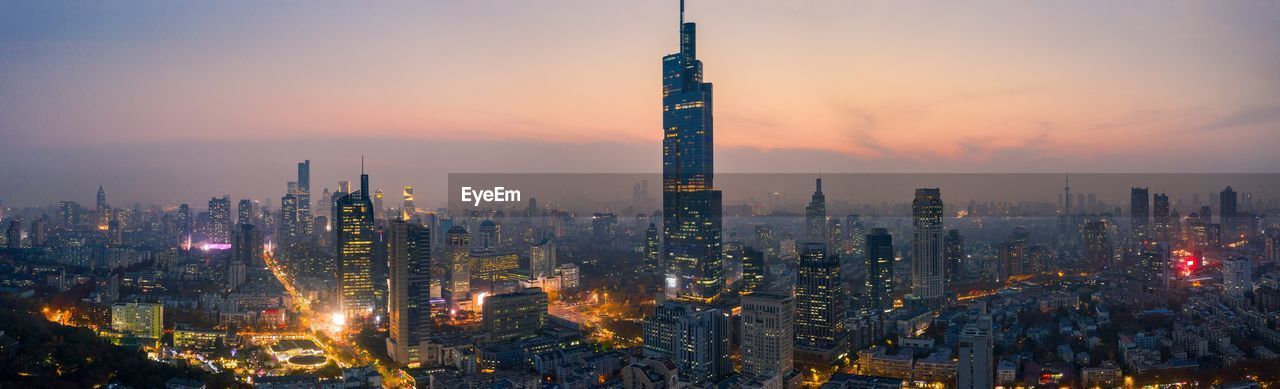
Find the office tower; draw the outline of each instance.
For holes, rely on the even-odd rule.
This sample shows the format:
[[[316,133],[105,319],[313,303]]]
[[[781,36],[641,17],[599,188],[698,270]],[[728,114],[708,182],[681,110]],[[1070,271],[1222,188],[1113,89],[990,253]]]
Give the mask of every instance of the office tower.
[[[334,205],[335,247],[338,266],[339,305],[347,317],[362,318],[372,316],[375,306],[374,287],[372,277],[373,265],[374,223],[372,205],[369,196],[368,175],[362,172],[360,190],[347,194],[336,200]]]
[[[526,288],[516,292],[491,296],[485,299],[482,309],[483,330],[487,336],[489,341],[495,343],[510,341],[533,336],[545,325],[547,316],[548,302],[547,294],[540,288]]]
[[[733,365],[730,359],[730,320],[727,312],[717,309],[705,309],[685,314],[677,320],[676,333],[678,342],[675,360],[681,378],[696,384],[716,382],[732,373]]]
[[[893,270],[895,258],[892,237],[886,228],[873,228],[870,234],[865,237],[865,248],[864,255],[865,265],[864,294],[866,310],[870,312],[884,312],[893,308],[893,291],[894,285]]]
[[[966,325],[961,331],[959,337],[959,345],[956,388],[961,389],[987,389],[993,387],[994,370],[993,361],[993,345],[992,322],[990,317],[984,316],[979,318],[973,323]]]
[[[1002,266],[1002,279],[1006,279],[1010,277],[1034,273],[1036,269],[1030,264],[1030,247],[1029,234],[1025,228],[1021,227],[1016,227],[1010,237],[1000,244],[999,258]]]
[[[742,373],[767,378],[790,371],[794,366],[794,348],[793,339],[795,307],[792,296],[785,294],[755,292],[742,296],[741,301],[741,351]]]
[[[429,334],[432,324],[430,310],[430,287],[432,250],[430,230],[426,227],[402,221],[393,221],[387,227],[387,238],[389,269],[389,298],[388,315],[389,332],[387,342],[388,355],[400,365],[409,366],[420,364],[423,358],[421,347]]]
[[[944,260],[946,264],[946,284],[948,287],[961,278],[964,258],[964,240],[958,229],[950,229],[944,239]]]
[[[661,242],[659,233],[655,224],[650,222],[646,231],[644,246],[645,266],[646,270],[652,272],[661,268],[660,257],[661,259]]]
[[[1222,278],[1223,292],[1230,295],[1242,296],[1247,292],[1252,290],[1252,272],[1250,260],[1246,257],[1239,257],[1232,259],[1223,259],[1221,268]]]
[[[490,253],[495,252],[498,248],[500,236],[500,228],[498,224],[491,220],[484,220],[479,226],[475,241],[471,246],[472,252]]]
[[[414,187],[410,185],[405,185],[402,192],[403,200],[403,204],[401,212],[401,220],[412,220],[416,215],[416,206],[414,203]]]
[[[1229,218],[1237,216],[1238,210],[1238,195],[1231,186],[1227,186],[1224,190],[1220,192],[1220,203],[1219,212],[1220,218],[1226,225],[1225,221]]]
[[[462,225],[454,225],[448,231],[446,235],[444,256],[445,268],[442,296],[451,304],[456,306],[458,302],[468,300],[470,293],[469,234]]]
[[[238,261],[256,267],[265,264],[263,259],[264,251],[264,244],[262,231],[254,225],[250,224],[241,224],[236,227],[231,244],[232,252],[232,261]]]
[[[187,246],[189,248],[191,242],[193,223],[189,205],[184,203],[185,204],[180,204],[175,219],[175,228],[178,234],[178,240],[179,244]]]
[[[1143,247],[1139,254],[1139,262],[1138,266],[1139,278],[1144,283],[1144,289],[1149,291],[1168,287],[1170,272],[1170,251],[1167,245],[1163,244],[1151,244]]]
[[[207,239],[208,243],[221,245],[230,243],[230,235],[232,227],[231,212],[231,208],[229,196],[224,196],[221,198],[212,198],[208,204],[209,219]]]
[[[1130,222],[1131,236],[1134,240],[1141,241],[1151,238],[1150,223],[1150,211],[1148,189],[1135,187],[1131,189],[1131,199]]]
[[[573,290],[578,288],[580,283],[579,269],[577,265],[572,263],[568,263],[560,265],[556,268],[556,272],[561,280],[561,288],[564,290]]]
[[[820,242],[825,244],[829,243],[827,239],[826,228],[826,209],[825,196],[822,191],[822,181],[820,177],[816,181],[816,188],[809,203],[805,208],[806,232],[806,242]]]
[[[296,194],[287,194],[281,198],[280,209],[280,216],[279,229],[276,236],[278,241],[285,249],[286,254],[295,245],[301,242],[301,235],[302,231],[300,226],[301,222],[298,207],[298,199]]]
[[[58,218],[61,225],[60,227],[64,229],[70,229],[80,222],[80,207],[78,203],[70,201],[61,201],[59,204]]]
[[[16,218],[10,218],[7,227],[5,235],[6,241],[6,247],[12,249],[16,249],[20,247],[21,241],[21,221]]]
[[[111,306],[111,328],[116,331],[132,333],[137,336],[152,339],[160,339],[163,333],[163,306],[159,304],[130,302],[131,303],[118,303]]]
[[[105,192],[101,184],[97,193],[96,200],[95,217],[98,229],[106,229],[110,220],[111,212],[109,204],[108,206]]]
[[[1154,238],[1158,241],[1167,242],[1175,239],[1175,234],[1173,230],[1173,221],[1171,218],[1171,209],[1168,194],[1158,193],[1153,195],[1153,204],[1152,208],[1153,220]]]
[[[384,207],[384,203],[383,201],[384,195],[383,190],[379,189],[374,191],[373,201],[373,205],[374,209],[375,219],[380,220],[385,219],[386,211]]]
[[[942,223],[943,203],[940,197],[940,190],[936,188],[922,188],[915,191],[915,198],[912,203],[913,223],[911,282],[913,298],[929,307],[940,306],[944,293],[945,267],[943,260],[943,227]]]
[[[678,342],[677,331],[678,319],[686,314],[694,311],[695,307],[691,304],[673,300],[659,302],[655,307],[654,313],[643,320],[642,325],[643,355],[647,357],[664,357],[675,358]]]
[[[296,192],[299,227],[299,232],[301,237],[309,239],[313,233],[313,224],[310,194],[310,160],[305,160],[297,165],[298,170],[297,193]],[[369,193],[366,191],[363,196],[368,197]]]
[[[743,285],[741,289],[741,293],[750,293],[757,290],[765,284],[765,253],[750,246],[745,246],[742,251],[743,264],[742,265],[742,279]]]
[[[519,255],[513,252],[503,253],[492,251],[471,251],[469,260],[473,267],[470,272],[473,280],[481,280],[489,283],[488,288],[492,289],[495,283],[506,281],[517,281],[525,278],[518,277],[519,263]]]
[[[553,276],[554,271],[557,265],[556,260],[556,248],[554,242],[548,239],[543,240],[531,246],[529,250],[529,261],[530,273],[533,278],[545,278]]]
[[[237,208],[237,224],[258,224],[255,219],[254,205],[252,200],[248,199],[243,199],[239,201]]]
[[[834,349],[838,344],[842,332],[845,315],[843,286],[839,262],[835,255],[828,255],[825,244],[811,242],[804,244],[798,266],[795,288],[796,316],[795,338],[797,347],[809,351],[824,351]]]
[[[680,15],[679,52],[665,56],[663,60],[663,258],[667,273],[667,294],[704,302],[717,300],[724,287],[722,266],[721,193],[713,185],[714,164],[713,160],[712,85],[702,81],[702,63],[696,57],[696,24],[684,22],[682,5]]]
[[[1109,223],[1104,219],[1099,218],[1091,220],[1085,222],[1082,227],[1083,259],[1088,268],[1093,269],[1101,269],[1110,267],[1113,250],[1109,237]]]

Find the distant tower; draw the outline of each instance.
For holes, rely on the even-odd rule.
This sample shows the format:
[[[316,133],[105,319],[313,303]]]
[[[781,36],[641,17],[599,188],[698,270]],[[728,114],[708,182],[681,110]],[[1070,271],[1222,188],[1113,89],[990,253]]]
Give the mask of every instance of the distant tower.
[[[1139,241],[1145,240],[1151,238],[1150,219],[1150,201],[1148,188],[1141,188],[1135,187],[1131,189],[1131,200],[1130,223],[1131,235],[1134,240]]]
[[[311,207],[310,193],[310,160],[305,160],[302,162],[298,163],[297,185],[298,189],[297,197],[298,203],[298,215],[300,231],[301,236],[308,238],[312,236],[313,223]]]
[[[469,300],[470,292],[470,267],[469,236],[467,231],[462,225],[455,225],[447,231],[444,259],[445,271],[442,296],[448,303],[455,305],[460,301]]]
[[[815,191],[812,196],[810,203],[806,207],[805,211],[806,219],[806,238],[808,242],[816,242],[827,243],[826,222],[826,211],[825,196],[822,191],[822,182],[821,178],[817,178]]]
[[[403,198],[403,204],[401,216],[402,220],[412,220],[416,214],[416,207],[414,203],[414,187],[410,185],[405,185],[402,192]]]
[[[96,214],[96,221],[98,229],[106,229],[110,221],[111,212],[110,207],[107,203],[106,195],[102,186],[100,186],[97,193],[96,200],[96,206],[95,210]]]
[[[230,234],[232,225],[229,196],[224,196],[220,198],[215,197],[210,200],[208,204],[209,220],[208,231],[210,235],[206,237],[211,244],[230,244]]]
[[[894,280],[893,275],[894,259],[894,251],[892,237],[886,228],[873,228],[870,234],[865,237],[865,267],[866,271],[863,291],[866,310],[870,312],[883,312],[893,308],[893,296]]]
[[[1063,214],[1067,215],[1071,214],[1072,203],[1072,199],[1070,191],[1069,180],[1069,175],[1064,177],[1064,210]]]

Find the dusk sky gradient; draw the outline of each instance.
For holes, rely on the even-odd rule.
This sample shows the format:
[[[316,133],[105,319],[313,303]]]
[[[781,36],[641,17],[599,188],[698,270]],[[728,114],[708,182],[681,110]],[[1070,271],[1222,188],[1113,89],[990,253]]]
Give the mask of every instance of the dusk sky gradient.
[[[129,203],[203,202],[213,195],[278,200],[302,158],[313,160],[313,193],[359,175],[359,155],[366,155],[374,186],[394,195],[404,183],[428,188],[420,198],[436,203],[448,172],[656,172],[660,170],[660,57],[677,49],[676,0],[481,1],[411,2],[92,2],[0,1],[0,199],[11,205],[74,200],[89,203],[101,183],[119,206]],[[1277,172],[1280,155],[1280,1],[845,1],[689,0],[687,18],[699,24],[699,55],[715,91],[717,170],[731,172]]]

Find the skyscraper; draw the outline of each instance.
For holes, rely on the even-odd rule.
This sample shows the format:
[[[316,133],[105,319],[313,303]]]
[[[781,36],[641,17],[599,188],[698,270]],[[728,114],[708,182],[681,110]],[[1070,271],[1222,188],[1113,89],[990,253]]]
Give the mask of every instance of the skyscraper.
[[[177,232],[178,243],[187,247],[188,249],[191,242],[193,225],[189,204],[180,204],[175,219],[175,228]]]
[[[256,214],[254,210],[254,204],[252,200],[248,199],[243,199],[238,202],[237,211],[238,216],[236,223],[241,224],[258,224],[255,219]]]
[[[949,289],[952,283],[960,279],[961,273],[963,268],[964,254],[964,239],[958,229],[950,229],[944,239],[944,260],[946,264],[946,284]]]
[[[389,268],[389,300],[388,313],[389,335],[387,341],[388,355],[400,365],[409,366],[420,364],[423,358],[421,347],[428,335],[432,325],[430,313],[431,241],[430,229],[419,225],[401,221],[393,221],[388,226],[387,237]]]
[[[960,331],[956,388],[963,389],[983,389],[992,388],[994,376],[992,322],[990,317],[984,316],[974,322],[967,325]]]
[[[232,241],[232,262],[240,262],[250,266],[258,266],[264,264],[264,250],[263,237],[261,231],[255,225],[249,224],[239,224],[235,230]]]
[[[360,190],[346,194],[336,200],[334,205],[335,251],[337,255],[338,269],[339,305],[346,316],[357,318],[371,317],[375,308],[372,274],[373,268],[374,221],[368,189],[368,175],[362,172]]]
[[[224,196],[221,198],[212,198],[208,204],[209,220],[207,241],[212,244],[229,244],[232,223],[231,214],[231,208],[229,196]]]
[[[873,228],[870,234],[866,236],[865,261],[866,273],[864,283],[864,291],[865,305],[868,312],[883,312],[893,308],[893,281],[894,253],[892,237],[886,228]]]
[[[1172,228],[1174,223],[1171,219],[1171,209],[1168,194],[1158,193],[1153,195],[1153,210],[1152,208],[1154,227],[1153,225],[1154,238],[1159,241],[1166,242],[1175,239],[1175,234]]]
[[[1139,253],[1138,278],[1143,281],[1144,287],[1147,291],[1160,289],[1168,287],[1171,263],[1170,262],[1170,250],[1168,246],[1164,244],[1150,244],[1143,247]]]
[[[1149,193],[1147,188],[1141,188],[1135,187],[1131,189],[1130,231],[1132,239],[1139,241],[1145,240],[1151,238]]]
[[[469,249],[470,239],[467,231],[462,225],[454,225],[448,231],[446,235],[444,259],[444,278],[442,296],[451,304],[455,305],[460,301],[468,300],[470,295],[470,257]]]
[[[655,224],[650,222],[646,231],[644,246],[645,263],[644,265],[647,271],[655,271],[661,268],[660,260],[662,250],[660,236],[657,228]]]
[[[544,239],[538,243],[530,246],[529,253],[529,264],[531,276],[535,278],[546,277],[551,277],[557,265],[556,260],[556,250],[554,242],[548,239]]]
[[[106,229],[110,220],[111,212],[110,206],[107,203],[106,195],[103,187],[100,184],[96,197],[95,219],[98,229]]]
[[[798,266],[795,288],[796,318],[795,341],[798,348],[810,355],[821,355],[824,360],[833,355],[826,355],[839,344],[845,317],[843,286],[839,262],[835,255],[828,255],[825,244],[814,242],[804,243]]]
[[[482,309],[483,329],[490,342],[496,343],[510,341],[533,336],[545,325],[548,306],[548,296],[541,288],[526,288],[517,292],[495,295],[486,299]]]
[[[743,285],[741,291],[743,293],[750,293],[761,287],[765,282],[765,253],[750,246],[744,246],[742,252],[742,279]]]
[[[1104,219],[1099,218],[1087,221],[1082,225],[1083,260],[1088,269],[1101,269],[1110,267],[1113,249],[1109,238],[1108,229],[1108,222]]]
[[[822,191],[822,181],[820,177],[816,181],[816,188],[808,204],[805,209],[806,225],[806,240],[809,242],[815,242],[828,243],[826,231],[826,209],[825,196]]]
[[[10,218],[8,221],[5,233],[6,243],[6,247],[12,249],[16,249],[20,247],[21,243],[21,221],[16,218]]]
[[[777,374],[788,372],[794,367],[794,303],[791,295],[760,292],[755,292],[742,296],[741,331],[742,340],[741,349],[742,373],[750,374],[767,378]]]
[[[731,336],[729,326],[730,321],[727,312],[714,308],[689,312],[678,319],[676,328],[677,344],[675,360],[682,378],[696,384],[701,383],[715,382],[732,373],[733,365],[729,358],[730,354],[729,340]]]
[[[1242,296],[1247,292],[1252,290],[1252,270],[1250,260],[1246,257],[1238,257],[1231,259],[1226,259],[1222,261],[1222,278],[1223,292],[1230,295],[1238,296]]]
[[[416,214],[416,206],[414,202],[414,187],[410,185],[406,185],[402,187],[403,205],[401,215],[401,220],[412,220]]]
[[[310,160],[305,160],[302,162],[298,163],[297,184],[298,219],[299,223],[299,231],[301,236],[309,239],[312,235],[313,231],[313,225],[310,196]],[[363,196],[369,196],[367,190]]]
[[[939,306],[944,295],[945,267],[943,260],[943,227],[942,223],[943,203],[940,197],[940,190],[936,188],[922,188],[915,191],[915,198],[912,205],[913,219],[913,236],[912,245],[911,282],[913,298],[929,307]]]
[[[666,285],[668,294],[705,302],[717,300],[725,284],[722,272],[721,194],[713,185],[714,164],[713,159],[712,85],[702,81],[702,64],[696,57],[696,23],[684,23],[683,2],[680,11],[680,51],[663,57],[663,256],[667,274]]]

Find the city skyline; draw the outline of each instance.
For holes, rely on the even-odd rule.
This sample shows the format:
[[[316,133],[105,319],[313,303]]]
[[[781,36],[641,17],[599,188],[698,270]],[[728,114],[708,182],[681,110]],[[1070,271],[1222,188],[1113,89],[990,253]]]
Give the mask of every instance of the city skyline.
[[[671,40],[669,3],[558,2],[552,5],[441,3],[429,5],[379,5],[345,13],[342,5],[304,9],[269,3],[254,12],[213,4],[190,7],[111,5],[4,4],[0,80],[0,125],[7,139],[0,150],[6,168],[0,179],[15,183],[0,193],[10,203],[27,203],[78,190],[87,177],[113,177],[124,184],[116,194],[144,203],[178,202],[221,189],[238,197],[265,198],[288,162],[315,158],[315,183],[356,175],[337,168],[365,153],[386,188],[437,183],[449,172],[491,171],[636,172],[657,164],[652,75]],[[1232,2],[1206,8],[1192,3],[1140,2],[1105,6],[1098,4],[866,4],[749,2],[740,6],[709,0],[689,3],[690,12],[716,27],[703,34],[709,79],[720,81],[718,172],[1111,172],[1116,164],[1147,172],[1271,172],[1276,163],[1274,131],[1278,118],[1280,47],[1258,36],[1275,36],[1280,9],[1271,4]],[[588,15],[628,15],[621,23]],[[295,23],[277,23],[281,14],[297,16]],[[236,161],[225,160],[226,150],[238,150]]]

